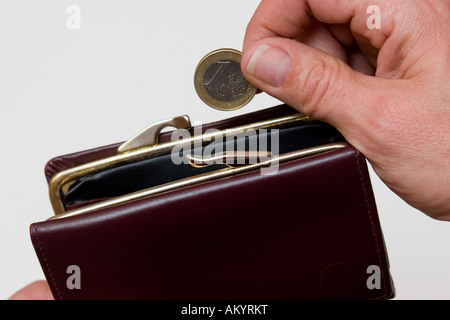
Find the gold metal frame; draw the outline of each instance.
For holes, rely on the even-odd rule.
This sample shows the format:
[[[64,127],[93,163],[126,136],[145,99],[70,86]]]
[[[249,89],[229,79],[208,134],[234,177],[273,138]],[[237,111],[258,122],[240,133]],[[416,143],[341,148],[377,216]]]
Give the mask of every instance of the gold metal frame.
[[[65,218],[108,207],[165,192],[233,175],[244,173],[277,163],[281,163],[339,149],[349,145],[345,143],[335,143],[297,151],[277,156],[259,163],[236,167],[230,167],[161,185],[104,201],[66,212],[65,206],[62,194],[66,192],[71,184],[81,177],[113,168],[124,164],[136,162],[170,153],[174,146],[187,145],[206,140],[210,142],[212,137],[217,137],[219,132],[209,133],[178,141],[174,141],[142,147],[89,163],[66,170],[55,175],[49,183],[49,194],[55,215],[51,219]],[[236,135],[250,129],[256,130],[273,128],[277,128],[302,122],[310,121],[311,119],[301,114],[295,114],[227,129],[220,132],[222,136]]]

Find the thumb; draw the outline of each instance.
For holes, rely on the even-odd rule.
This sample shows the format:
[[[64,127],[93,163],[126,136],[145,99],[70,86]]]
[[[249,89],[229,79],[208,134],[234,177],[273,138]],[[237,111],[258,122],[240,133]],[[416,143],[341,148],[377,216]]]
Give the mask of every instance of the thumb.
[[[352,69],[342,61],[322,51],[292,40],[280,38],[267,38],[255,43],[250,47],[244,50],[241,64],[244,76],[258,88],[277,98],[310,117],[330,123],[339,129],[353,124],[361,118],[362,107],[376,86],[376,79],[362,74]]]

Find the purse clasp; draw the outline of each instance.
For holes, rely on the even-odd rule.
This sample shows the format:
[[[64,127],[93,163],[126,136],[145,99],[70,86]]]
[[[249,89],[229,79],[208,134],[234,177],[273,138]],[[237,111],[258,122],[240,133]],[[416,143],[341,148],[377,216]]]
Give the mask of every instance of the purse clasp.
[[[174,127],[177,129],[189,129],[191,126],[190,118],[186,115],[184,115],[160,121],[152,124],[143,130],[121,145],[119,146],[118,151],[119,154],[131,151],[139,148],[153,146],[157,145],[159,140],[159,136],[162,130],[167,127]]]
[[[210,165],[217,164],[224,164],[232,168],[253,164],[260,163],[269,159],[273,158],[272,152],[266,151],[230,151],[228,152],[223,152],[215,154],[210,156],[204,157],[196,155],[187,154],[186,157],[189,165],[196,168],[202,168]]]

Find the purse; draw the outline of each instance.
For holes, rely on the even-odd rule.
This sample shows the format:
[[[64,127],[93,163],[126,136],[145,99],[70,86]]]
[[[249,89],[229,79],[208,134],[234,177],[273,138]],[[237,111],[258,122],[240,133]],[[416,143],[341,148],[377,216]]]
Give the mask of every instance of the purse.
[[[34,223],[30,226],[32,243],[55,299],[243,300],[358,299],[390,299],[395,295],[384,241],[365,159],[333,126],[303,116],[287,105],[272,108],[192,128],[187,115],[155,123],[126,142],[61,156],[49,161],[45,169],[54,215],[46,221]],[[167,126],[176,128],[172,131],[160,133]]]

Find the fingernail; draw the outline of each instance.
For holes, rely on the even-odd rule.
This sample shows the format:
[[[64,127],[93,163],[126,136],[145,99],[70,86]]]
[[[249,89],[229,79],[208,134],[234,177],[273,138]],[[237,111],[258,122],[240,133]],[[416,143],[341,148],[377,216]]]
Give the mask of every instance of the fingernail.
[[[291,62],[290,57],[284,50],[264,44],[258,47],[253,54],[247,66],[247,72],[254,77],[271,86],[280,87],[284,84],[289,74]]]

